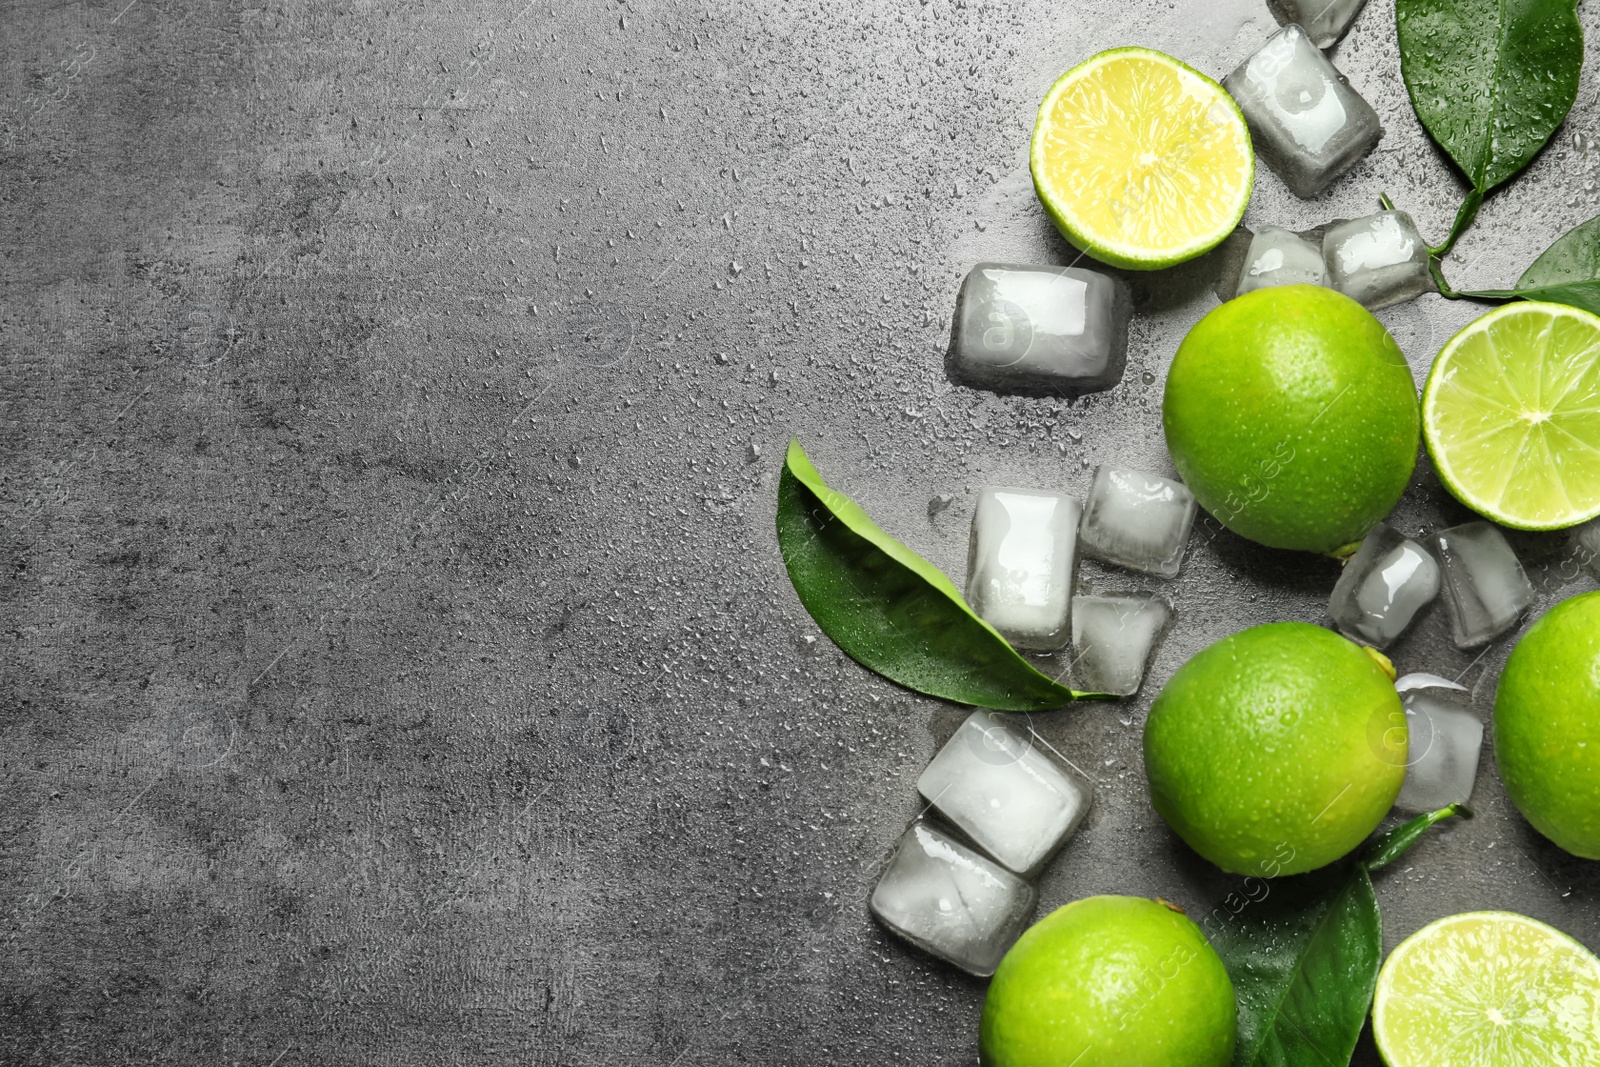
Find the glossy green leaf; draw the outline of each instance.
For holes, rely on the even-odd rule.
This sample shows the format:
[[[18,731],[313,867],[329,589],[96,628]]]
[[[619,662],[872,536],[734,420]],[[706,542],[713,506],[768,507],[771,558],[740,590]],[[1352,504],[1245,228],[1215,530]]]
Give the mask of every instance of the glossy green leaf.
[[[1240,1026],[1233,1067],[1302,1067],[1309,1064],[1348,1064],[1369,1008],[1382,955],[1380,915],[1371,881],[1364,868],[1351,864],[1267,883],[1265,898],[1242,909],[1214,941],[1233,981],[1239,1006]]]
[[[1558,239],[1525,271],[1513,289],[1472,291],[1460,295],[1492,299],[1524,298],[1566,304],[1600,315],[1600,216],[1576,227]]]
[[[1247,879],[1258,891],[1228,898],[1237,905],[1218,909],[1201,921],[1228,970],[1237,994],[1240,1022],[1233,1067],[1301,1067],[1308,1064],[1348,1065],[1370,1006],[1382,957],[1381,917],[1369,873],[1395,861],[1438,822],[1457,814],[1471,818],[1470,809],[1456,805],[1410,821],[1374,839],[1362,853],[1363,860],[1346,862],[1305,875],[1277,880]]]
[[[1007,711],[1039,711],[1058,708],[1083,695],[1063,687],[1035,669],[990,626],[971,612],[958,590],[943,573],[882,530],[854,501],[828,487],[797,442],[791,442],[780,479],[777,518],[779,543],[791,580],[802,602],[822,630],[858,663],[910,689],[965,704]]]
[[[1457,816],[1467,819],[1475,818],[1475,813],[1464,804],[1454,804],[1416,818],[1379,836],[1364,851],[1361,863],[1369,872],[1381,870],[1402,856],[1433,826],[1446,819]]]
[[[1485,195],[1526,167],[1563,121],[1576,97],[1584,43],[1575,0],[1396,0],[1396,19],[1403,77],[1419,120],[1473,185],[1441,253],[1470,225]]]

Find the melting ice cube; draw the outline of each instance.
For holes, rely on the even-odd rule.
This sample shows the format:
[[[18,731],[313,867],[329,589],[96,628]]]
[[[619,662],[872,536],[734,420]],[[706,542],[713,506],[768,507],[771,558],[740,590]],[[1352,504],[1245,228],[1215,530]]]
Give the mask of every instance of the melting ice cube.
[[[980,263],[968,274],[958,295],[947,365],[951,377],[961,384],[1003,391],[1036,391],[1075,394],[1107,389],[1119,382],[1124,372],[1131,299],[1123,284],[1101,273],[1087,269]]]
[[[1120,597],[1076,596],[1073,603],[1072,615],[1073,677],[1075,686],[1082,691],[1128,696],[1138,691],[1157,643],[1171,624],[1173,613],[1170,603],[1161,598],[1129,596]]]
[[[1470,799],[1476,778],[1485,727],[1475,714],[1433,691],[1418,690],[1405,694],[1404,701],[1410,740],[1405,781],[1395,805],[1405,811],[1420,813],[1433,811],[1452,803],[1465,803]]]
[[[1573,533],[1572,544],[1578,566],[1587,569],[1600,579],[1600,519],[1596,519],[1576,529]]]
[[[1294,284],[1325,285],[1327,274],[1322,250],[1294,233],[1277,227],[1263,226],[1253,237],[1238,288],[1239,295],[1261,288]]]
[[[1026,929],[1037,902],[1037,891],[1022,879],[980,855],[927,822],[918,821],[907,830],[869,900],[871,913],[892,931],[921,948],[977,976],[993,975],[1006,951]]]
[[[1372,310],[1380,309],[1412,299],[1435,289],[1430,271],[1428,248],[1407,212],[1390,210],[1330,226],[1324,234],[1323,245],[1330,285]]]
[[[1318,48],[1328,49],[1342,39],[1366,4],[1366,0],[1268,0],[1268,5],[1280,25],[1298,24]]]
[[[1516,555],[1499,528],[1488,522],[1476,521],[1440,532],[1435,538],[1443,567],[1446,600],[1450,607],[1456,646],[1464,650],[1488,643],[1513,628],[1532,603],[1535,593]]]
[[[1082,521],[1083,552],[1096,559],[1167,578],[1178,575],[1198,506],[1193,495],[1180,481],[1102,465],[1097,469]]]
[[[1074,498],[1055,492],[990,487],[981,492],[974,514],[969,550],[967,600],[975,612],[1018,647],[1047,651],[1060,649],[1070,637],[1069,612],[1077,559],[1077,526],[1083,509]]]
[[[1439,565],[1426,549],[1380,522],[1364,539],[1360,548],[1345,566],[1330,600],[1329,613],[1338,628],[1350,637],[1382,649],[1396,641],[1440,591]]]
[[[918,790],[931,805],[994,859],[1013,872],[1026,876],[1034,875],[1077,829],[1089,809],[1093,789],[1087,779],[1044,749],[1042,741],[990,711],[974,711],[919,777]]]
[[[1384,134],[1380,120],[1368,103],[1354,90],[1299,27],[1291,24],[1270,38],[1264,46],[1223,81],[1226,89],[1237,101],[1249,125],[1257,153],[1299,197],[1314,197],[1367,154]]]

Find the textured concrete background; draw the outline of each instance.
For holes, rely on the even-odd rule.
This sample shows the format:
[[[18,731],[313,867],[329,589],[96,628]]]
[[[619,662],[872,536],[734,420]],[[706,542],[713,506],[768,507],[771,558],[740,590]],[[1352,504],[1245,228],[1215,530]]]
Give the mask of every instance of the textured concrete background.
[[[786,582],[772,532],[776,467],[791,433],[890,529],[959,578],[973,496],[988,481],[1084,488],[1097,461],[1169,469],[1159,431],[1160,380],[1179,338],[1211,305],[1208,260],[1137,282],[1141,308],[1124,385],[1074,404],[976,394],[947,384],[940,359],[956,283],[977,258],[1070,259],[1031,198],[1024,153],[1035,104],[1056,74],[1101,47],[1145,42],[1221,76],[1272,27],[1261,0],[638,2],[418,5],[5,0],[0,5],[0,307],[4,442],[0,755],[0,1062],[17,1063],[971,1064],[983,987],[904,947],[869,921],[863,904],[877,863],[917,807],[913,780],[962,713],[880,682],[820,639]],[[1097,778],[1097,809],[1042,883],[1044,909],[1093,892],[1156,893],[1207,910],[1235,887],[1180,846],[1147,806],[1138,751],[1148,697],[1192,651],[1253,621],[1322,618],[1333,565],[1253,548],[1210,524],[1170,593],[1182,614],[1141,699],[1035,717],[1035,727]],[[1600,873],[1544,844],[1516,815],[1486,762],[1477,821],[1441,832],[1380,880],[1388,943],[1455,910],[1515,907],[1600,947]],[[1408,111],[1398,73],[1390,4],[1376,0],[1335,58],[1389,126],[1380,150],[1318,202],[1298,202],[1265,170],[1247,221],[1302,226],[1369,211],[1385,189],[1437,238],[1461,192]],[[1600,209],[1588,139],[1600,123],[1592,61],[1571,119],[1523,181],[1492,200],[1450,268],[1458,286],[1508,283],[1554,236]],[[1476,659],[1449,649],[1442,607],[1395,653],[1401,667],[1462,676],[1485,715],[1509,642]],[[1383,315],[1418,368],[1477,308],[1430,297]],[[1557,538],[1522,539],[1544,606],[1593,585]],[[1423,465],[1397,521],[1416,532],[1465,518]],[[1086,567],[1084,583],[1100,590],[1145,584]]]

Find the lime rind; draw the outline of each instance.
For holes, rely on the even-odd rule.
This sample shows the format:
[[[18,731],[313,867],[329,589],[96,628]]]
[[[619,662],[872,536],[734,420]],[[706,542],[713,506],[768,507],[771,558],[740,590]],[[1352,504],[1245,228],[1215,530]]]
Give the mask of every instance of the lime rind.
[[[1060,76],[1041,102],[1030,147],[1030,168],[1039,199],[1056,226],[1072,244],[1103,262],[1130,270],[1161,269],[1195,257],[1218,245],[1239,225],[1253,189],[1255,159],[1242,111],[1217,82],[1169,55],[1145,48],[1125,47],[1099,53]],[[1056,112],[1065,94],[1081,85],[1114,78],[1116,66],[1141,106],[1121,107],[1113,92],[1088,93],[1070,115],[1084,120],[1068,126]],[[1182,232],[1157,235],[1163,224]]]
[[[1373,1008],[1373,1031],[1378,1048],[1389,1067],[1593,1067],[1600,1062],[1600,960],[1573,938],[1531,918],[1508,912],[1478,912],[1447,917],[1426,926],[1396,948],[1380,972]]]
[[[1426,446],[1442,482],[1462,503],[1502,525],[1523,530],[1561,530],[1600,516],[1600,317],[1569,306],[1521,300],[1477,318],[1448,341],[1437,358],[1423,390],[1422,411]]]

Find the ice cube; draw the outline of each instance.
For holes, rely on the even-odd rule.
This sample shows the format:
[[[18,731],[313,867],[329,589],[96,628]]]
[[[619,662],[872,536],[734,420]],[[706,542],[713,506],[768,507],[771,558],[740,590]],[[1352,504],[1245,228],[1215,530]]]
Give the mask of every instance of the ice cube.
[[[1263,226],[1252,240],[1238,288],[1238,295],[1262,288],[1294,284],[1326,285],[1326,269],[1322,250],[1294,233],[1277,227]]]
[[[1077,560],[1077,529],[1082,510],[1076,499],[1056,492],[990,487],[981,492],[974,512],[969,551],[967,598],[971,608],[1017,647],[1046,651],[1059,649],[1068,642],[1070,605]]]
[[[1381,522],[1370,531],[1353,557],[1347,562],[1330,598],[1329,613],[1337,627],[1348,636],[1380,649],[1386,648],[1401,636],[1421,612],[1438,594],[1441,584],[1438,564],[1423,546],[1403,536]]]
[[[1455,645],[1463,650],[1483,645],[1513,628],[1532,603],[1535,593],[1519,561],[1499,528],[1488,522],[1476,521],[1445,530],[1435,537],[1443,567],[1444,587],[1452,618]]]
[[[1191,491],[1179,481],[1125,469],[1102,466],[1098,467],[1083,515],[1081,538],[1084,553],[1096,559],[1163,577],[1178,575],[1198,506]]]
[[[1157,642],[1171,624],[1173,614],[1171,604],[1162,598],[1130,596],[1076,596],[1073,603],[1072,616],[1073,677],[1075,686],[1083,691],[1128,696],[1138,692]]]
[[[982,978],[993,974],[1007,950],[1026,929],[1038,901],[1035,888],[925,821],[917,821],[907,830],[868,902],[872,914],[890,930],[928,952]]]
[[[1044,749],[1043,743],[1026,730],[1018,730],[996,713],[980,710],[971,713],[918,779],[918,791],[940,813],[1001,865],[1022,876],[1032,876],[1048,861],[1078,827],[1089,810],[1093,788],[1086,778]]]
[[[1249,125],[1257,154],[1279,175],[1294,193],[1303,198],[1315,196],[1367,154],[1384,134],[1378,116],[1297,25],[1289,25],[1270,38],[1265,45],[1224,80],[1225,89],[1236,99]]]
[[[1412,691],[1403,697],[1410,741],[1405,780],[1395,805],[1403,811],[1420,813],[1433,811],[1452,803],[1465,803],[1470,799],[1475,782],[1485,727],[1475,714],[1433,692]]]
[[[1600,519],[1596,519],[1575,529],[1572,539],[1573,549],[1578,567],[1586,568],[1600,579]]]
[[[981,262],[968,273],[958,295],[947,362],[950,377],[961,384],[992,390],[1076,394],[1108,389],[1120,381],[1125,366],[1131,298],[1124,284],[1094,270]]]
[[[1342,39],[1366,4],[1366,0],[1268,0],[1268,5],[1280,25],[1298,24],[1317,48],[1328,49]]]
[[[1419,234],[1410,216],[1403,211],[1386,210],[1358,219],[1329,226],[1324,236],[1323,247],[1330,285],[1370,309],[1376,310],[1413,299],[1435,288],[1430,271],[1428,246]]]

